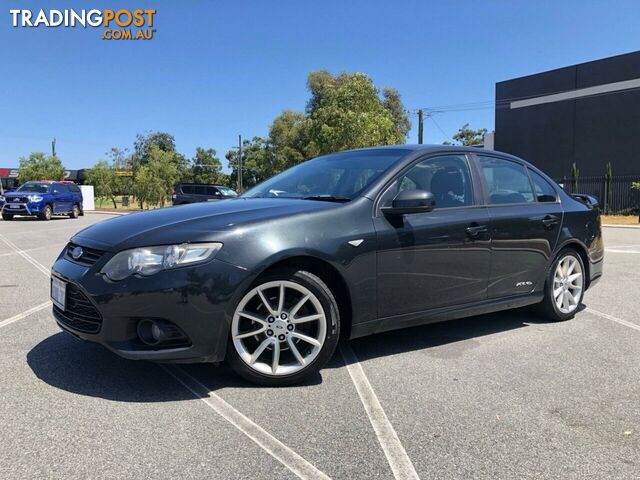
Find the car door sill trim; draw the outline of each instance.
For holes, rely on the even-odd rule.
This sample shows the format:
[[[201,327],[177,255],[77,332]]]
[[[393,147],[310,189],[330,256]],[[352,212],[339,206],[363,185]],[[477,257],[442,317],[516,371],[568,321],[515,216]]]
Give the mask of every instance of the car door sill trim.
[[[423,311],[381,318],[371,321],[355,324],[352,327],[350,338],[355,338],[376,333],[392,330],[428,324],[457,319],[521,307],[541,302],[544,296],[543,291],[524,295],[512,296],[504,298],[487,300],[460,305],[440,307]]]

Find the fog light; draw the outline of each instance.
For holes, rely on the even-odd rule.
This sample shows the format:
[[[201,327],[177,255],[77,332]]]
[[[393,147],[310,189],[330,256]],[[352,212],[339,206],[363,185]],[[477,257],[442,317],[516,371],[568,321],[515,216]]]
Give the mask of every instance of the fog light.
[[[153,346],[159,343],[164,340],[163,332],[161,328],[156,321],[152,320],[142,320],[138,323],[137,330],[138,336],[142,342],[149,346]]]
[[[137,327],[137,333],[140,340],[147,346],[156,346],[171,342],[173,343],[183,341],[187,341],[187,338],[181,330],[175,325],[170,322],[163,320],[143,319],[138,322]]]

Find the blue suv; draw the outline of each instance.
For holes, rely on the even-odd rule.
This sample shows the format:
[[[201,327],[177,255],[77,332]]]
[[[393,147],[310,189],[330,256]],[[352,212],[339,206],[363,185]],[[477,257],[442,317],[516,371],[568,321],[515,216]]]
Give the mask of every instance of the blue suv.
[[[0,196],[0,210],[3,220],[12,220],[15,215],[37,216],[40,220],[50,220],[53,215],[68,215],[72,218],[77,218],[83,214],[83,198],[79,187],[72,182],[64,181],[29,181],[20,186],[17,190]]]

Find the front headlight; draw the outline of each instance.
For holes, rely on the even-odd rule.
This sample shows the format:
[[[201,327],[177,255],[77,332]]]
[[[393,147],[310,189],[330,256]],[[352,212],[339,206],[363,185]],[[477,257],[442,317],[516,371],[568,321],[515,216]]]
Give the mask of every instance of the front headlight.
[[[29,201],[34,202],[39,202],[43,200],[43,197],[39,195],[29,195],[28,197]]]
[[[102,268],[101,273],[105,274],[109,279],[116,281],[121,280],[131,275],[136,274],[144,276],[149,276],[164,270],[182,266],[202,263],[212,258],[222,248],[222,243],[215,242],[211,243],[201,243],[161,246],[144,247],[124,251],[117,254]]]

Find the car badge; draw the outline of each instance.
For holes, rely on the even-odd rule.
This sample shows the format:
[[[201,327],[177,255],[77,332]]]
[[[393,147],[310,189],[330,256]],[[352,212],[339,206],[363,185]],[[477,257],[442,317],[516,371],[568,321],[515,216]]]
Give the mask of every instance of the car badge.
[[[78,260],[83,254],[84,253],[82,248],[78,246],[77,246],[73,248],[70,253],[72,258],[76,260]]]

